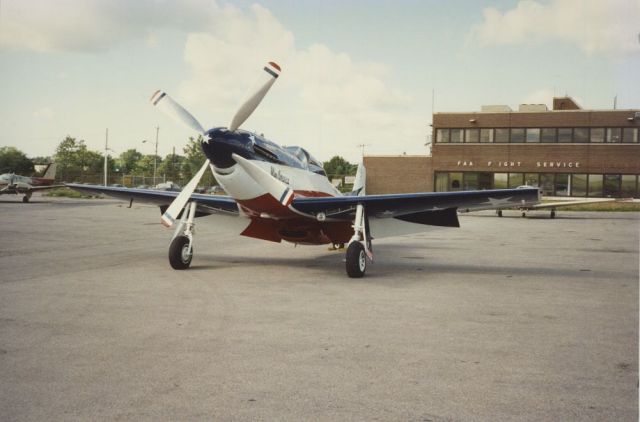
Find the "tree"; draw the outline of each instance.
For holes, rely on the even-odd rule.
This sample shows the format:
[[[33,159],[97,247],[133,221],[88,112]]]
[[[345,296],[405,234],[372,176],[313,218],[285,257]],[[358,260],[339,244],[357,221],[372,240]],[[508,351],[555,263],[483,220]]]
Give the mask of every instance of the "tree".
[[[153,176],[154,168],[154,162],[159,163],[162,161],[161,157],[152,155],[144,155],[136,162],[133,170],[135,174],[140,174],[144,176]]]
[[[120,170],[125,174],[129,174],[133,172],[136,167],[137,162],[141,159],[143,155],[135,149],[130,149],[120,154],[119,159]]]
[[[328,161],[323,163],[324,170],[328,176],[337,176],[356,175],[358,165],[350,163],[343,158],[339,156],[334,156]]]
[[[182,165],[182,175],[187,182],[197,173],[207,159],[200,145],[202,141],[202,136],[198,136],[197,140],[190,136],[188,143],[183,149],[185,156]],[[199,184],[202,186],[211,186],[217,184],[217,182],[211,171],[206,170]]]
[[[84,174],[97,174],[103,171],[104,156],[98,152],[88,150],[83,140],[77,141],[72,137],[68,136],[57,146],[55,155],[53,157],[58,166],[57,170],[61,180],[73,180],[84,179]],[[108,163],[109,172],[113,170],[113,160],[109,158]]]
[[[38,157],[34,157],[30,160],[35,164],[33,165],[46,165],[53,162],[53,161],[52,157],[48,156],[36,156]]]
[[[164,174],[167,180],[176,182],[180,181],[181,173],[181,164],[185,158],[175,154],[168,154],[165,158],[158,166],[157,170],[158,174]]]
[[[0,147],[0,173],[14,173],[22,175],[29,175],[33,173],[34,169],[33,162],[27,158],[25,154],[14,147]]]

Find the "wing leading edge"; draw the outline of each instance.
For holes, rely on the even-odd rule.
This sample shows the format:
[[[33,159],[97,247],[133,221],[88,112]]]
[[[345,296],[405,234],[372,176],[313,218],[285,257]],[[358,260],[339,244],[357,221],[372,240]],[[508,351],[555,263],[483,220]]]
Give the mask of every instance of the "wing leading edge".
[[[76,184],[66,184],[66,186],[75,190],[82,192],[94,194],[104,194],[116,198],[128,201],[133,200],[140,202],[154,204],[166,209],[177,196],[180,192],[170,191],[162,191],[150,189],[143,189]],[[237,204],[235,200],[228,196],[200,194],[195,193],[191,195],[190,199],[198,202],[198,216],[223,212],[224,213],[238,214],[239,213]]]

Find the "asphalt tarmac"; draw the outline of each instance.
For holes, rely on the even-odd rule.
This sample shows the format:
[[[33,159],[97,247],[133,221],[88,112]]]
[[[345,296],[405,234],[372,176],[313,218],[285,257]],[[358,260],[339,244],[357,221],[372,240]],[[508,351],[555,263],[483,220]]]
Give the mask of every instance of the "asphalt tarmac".
[[[52,199],[35,195],[30,204],[23,204],[20,197],[0,196],[0,420],[271,420],[489,421],[513,420],[638,421],[638,305],[640,214],[560,212],[552,221],[545,212],[523,220],[516,211],[498,219],[490,213],[460,216],[462,227],[374,241],[376,260],[362,280],[347,279],[341,252],[329,252],[326,247],[295,247],[243,238],[209,218],[197,219],[196,253],[191,270],[171,271],[166,255],[171,231],[160,227],[158,208],[107,200]]]

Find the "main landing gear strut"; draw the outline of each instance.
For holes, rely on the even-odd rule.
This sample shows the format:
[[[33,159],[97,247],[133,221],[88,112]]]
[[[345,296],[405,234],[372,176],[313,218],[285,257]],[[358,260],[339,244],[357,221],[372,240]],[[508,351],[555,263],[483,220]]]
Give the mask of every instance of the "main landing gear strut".
[[[182,216],[179,223],[176,228],[169,247],[169,261],[172,268],[177,270],[181,270],[189,268],[193,255],[193,243],[195,231],[194,219],[196,214],[197,202],[194,201],[187,204],[182,212]]]
[[[346,270],[349,277],[354,278],[360,278],[364,276],[367,264],[367,260],[373,261],[371,238],[368,232],[368,222],[365,214],[364,205],[358,204],[356,210],[356,214],[353,227],[354,233],[348,245],[346,255]]]

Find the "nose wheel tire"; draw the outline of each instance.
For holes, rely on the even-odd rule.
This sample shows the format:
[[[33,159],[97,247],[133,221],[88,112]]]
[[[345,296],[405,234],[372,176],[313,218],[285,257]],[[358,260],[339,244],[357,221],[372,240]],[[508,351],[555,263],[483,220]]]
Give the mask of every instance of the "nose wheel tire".
[[[182,235],[173,239],[169,248],[169,261],[172,268],[178,270],[183,270],[189,268],[193,255],[193,246],[189,252],[190,239],[186,236]]]
[[[360,278],[364,276],[366,269],[367,259],[364,247],[361,243],[357,241],[352,241],[349,245],[347,249],[346,256],[346,268],[348,276],[352,278]]]

